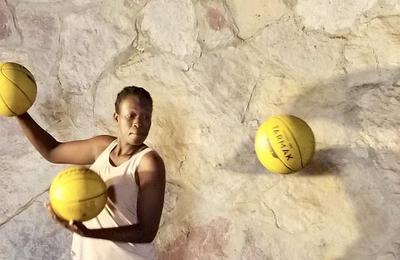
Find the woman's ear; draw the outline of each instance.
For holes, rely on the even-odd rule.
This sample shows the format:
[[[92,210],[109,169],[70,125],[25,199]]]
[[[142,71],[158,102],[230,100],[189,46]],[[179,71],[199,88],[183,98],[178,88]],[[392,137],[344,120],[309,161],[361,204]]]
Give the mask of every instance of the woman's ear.
[[[118,122],[118,117],[119,115],[115,112],[114,111],[113,117],[116,122]]]

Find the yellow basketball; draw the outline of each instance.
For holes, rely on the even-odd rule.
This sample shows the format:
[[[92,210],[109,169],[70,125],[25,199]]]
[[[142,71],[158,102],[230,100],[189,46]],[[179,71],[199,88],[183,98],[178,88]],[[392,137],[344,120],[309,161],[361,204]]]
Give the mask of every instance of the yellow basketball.
[[[72,166],[60,172],[54,179],[50,187],[49,194],[51,206],[56,215],[65,220],[85,221],[95,217],[102,211],[105,206],[107,198],[106,189],[106,185],[99,175],[87,168],[83,167]]]
[[[255,137],[255,150],[258,158],[262,165],[270,171],[274,173],[279,173],[283,174],[295,172],[305,167],[310,162],[315,150],[315,142],[314,135],[310,127],[300,118],[290,115],[272,116],[260,126]]]
[[[21,65],[14,63],[8,62],[0,64],[0,115],[7,116],[14,116],[22,114],[28,110],[36,99],[37,91],[37,87],[33,76],[26,68]]]

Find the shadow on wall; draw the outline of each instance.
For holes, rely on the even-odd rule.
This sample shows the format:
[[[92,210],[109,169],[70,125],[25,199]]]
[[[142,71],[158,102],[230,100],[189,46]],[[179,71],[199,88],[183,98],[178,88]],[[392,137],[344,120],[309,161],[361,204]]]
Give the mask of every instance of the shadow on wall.
[[[369,259],[387,254],[399,257],[400,253],[400,232],[396,231],[400,227],[391,227],[390,216],[391,209],[387,208],[383,209],[382,203],[393,203],[400,198],[400,178],[397,174],[400,170],[400,155],[399,150],[394,150],[388,146],[384,146],[386,141],[391,138],[391,143],[395,142],[393,133],[400,128],[400,88],[399,84],[400,76],[400,68],[382,70],[376,81],[359,83],[361,79],[370,79],[372,73],[376,73],[375,69],[367,70],[352,74],[348,74],[346,78],[334,78],[322,86],[314,86],[298,96],[283,113],[296,115],[314,119],[315,124],[323,124],[327,121],[331,125],[348,131],[352,135],[347,137],[348,144],[331,147],[319,148],[317,139],[316,153],[308,166],[293,176],[295,178],[313,178],[314,176],[337,175],[342,181],[347,194],[354,206],[359,226],[359,239],[347,248],[344,260]],[[248,137],[239,147],[236,154],[225,162],[222,167],[233,172],[255,174],[269,174],[258,161],[254,149],[254,139],[257,129],[249,129]],[[371,147],[369,143],[382,144],[380,149]],[[383,197],[383,201],[379,202],[376,195]],[[385,140],[385,134],[391,135]]]
[[[167,178],[165,198],[163,211],[156,243],[159,252],[157,253],[164,259],[183,259],[186,251],[176,245],[186,244],[188,240],[186,234],[182,240],[180,236],[176,237],[171,237],[170,233],[175,234],[181,234],[183,230],[190,230],[190,226],[194,225],[189,218],[191,214],[197,206],[197,199],[192,191],[187,186],[185,182],[185,167],[189,160],[185,160],[188,156],[190,147],[187,143],[190,139],[187,135],[187,126],[185,123],[185,112],[171,101],[164,97],[157,97],[155,90],[153,97],[157,104],[154,108],[153,117],[153,123],[149,138],[153,146],[164,160],[166,169]]]
[[[373,69],[350,74],[344,79],[333,79],[330,85],[334,86],[336,82],[340,82],[339,88],[333,89],[343,100],[337,100],[337,95],[328,95],[333,90],[316,86],[297,97],[290,107],[289,113],[294,113],[312,102],[318,104],[308,115],[313,118],[321,118],[352,132],[348,145],[340,147],[332,147],[327,150],[319,151],[310,167],[303,170],[299,176],[307,177],[324,173],[327,168],[339,173],[348,197],[352,201],[359,227],[359,239],[347,248],[345,255],[342,259],[350,260],[374,258],[385,255],[386,251],[400,250],[394,243],[396,239],[400,242],[400,233],[395,233],[389,223],[391,210],[387,207],[383,210],[382,202],[389,205],[400,198],[397,193],[400,188],[398,184],[400,180],[396,173],[400,170],[400,164],[393,165],[393,161],[400,161],[399,150],[394,150],[389,146],[385,147],[387,140],[385,134],[394,142],[392,134],[400,127],[400,116],[395,111],[400,111],[400,89],[396,82],[400,79],[400,68],[384,69],[382,75],[378,75],[379,81],[358,83],[362,79],[368,79],[377,70]],[[383,201],[376,197],[376,193],[383,197]],[[388,165],[392,165],[392,169],[386,171]],[[332,109],[338,110],[338,113],[331,113]],[[318,165],[323,165],[322,169],[318,169]],[[372,148],[369,143],[376,143]],[[323,96],[327,100],[320,100]],[[394,180],[396,184],[387,180]],[[382,148],[376,148],[379,144]],[[353,164],[357,164],[354,169]],[[396,252],[398,257],[400,252]]]

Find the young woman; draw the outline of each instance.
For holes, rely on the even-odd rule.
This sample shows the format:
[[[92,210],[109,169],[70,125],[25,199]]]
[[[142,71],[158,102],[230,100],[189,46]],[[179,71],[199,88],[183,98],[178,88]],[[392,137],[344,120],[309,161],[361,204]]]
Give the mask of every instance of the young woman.
[[[53,163],[62,164],[87,165],[91,164],[90,168],[99,174],[107,184],[108,196],[106,207],[97,217],[83,223],[77,222],[67,222],[57,217],[52,210],[50,203],[46,205],[53,219],[65,227],[74,232],[71,251],[72,259],[92,260],[111,259],[156,259],[156,253],[152,242],[157,233],[163,207],[165,187],[165,168],[162,158],[153,150],[144,144],[151,126],[152,106],[152,99],[149,93],[141,87],[130,86],[123,89],[118,95],[115,102],[114,119],[118,126],[118,136],[101,135],[85,140],[62,142],[56,140],[33,120],[27,112],[16,117],[24,133],[33,145],[45,159]]]

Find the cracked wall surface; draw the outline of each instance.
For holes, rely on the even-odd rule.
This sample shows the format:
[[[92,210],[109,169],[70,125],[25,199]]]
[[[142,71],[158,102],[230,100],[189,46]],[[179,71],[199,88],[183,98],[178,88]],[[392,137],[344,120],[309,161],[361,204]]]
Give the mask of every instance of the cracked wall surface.
[[[165,204],[159,232],[155,243],[161,259],[250,259],[303,259],[394,260],[400,258],[400,3],[396,0],[329,1],[305,0],[242,1],[238,0],[118,0],[112,1],[0,0],[0,61],[15,61],[26,66],[35,76],[38,86],[38,98],[29,112],[40,125],[61,141],[85,138],[98,134],[114,134],[116,129],[112,116],[115,96],[125,85],[139,85],[149,90],[154,100],[153,124],[147,143],[158,151],[165,160],[168,174]],[[55,174],[67,166],[48,163],[36,152],[21,133],[13,118],[0,117],[0,196],[2,204],[0,211],[0,259],[69,259],[71,234],[52,222],[42,204],[48,197],[47,190]],[[316,138],[316,154],[308,167],[293,175],[278,175],[267,172],[256,159],[253,142],[258,127],[266,118],[276,114],[292,114],[302,118],[312,127]]]

